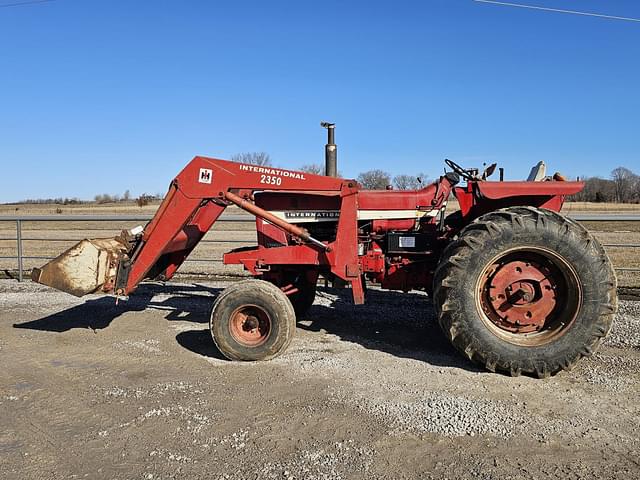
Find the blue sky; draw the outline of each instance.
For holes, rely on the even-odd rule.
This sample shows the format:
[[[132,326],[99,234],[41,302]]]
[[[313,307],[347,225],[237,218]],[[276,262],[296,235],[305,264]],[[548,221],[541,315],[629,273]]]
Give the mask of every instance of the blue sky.
[[[619,164],[640,171],[640,23],[538,11],[459,0],[314,2],[300,1],[177,1],[59,0],[0,9],[0,203],[38,197],[92,197],[98,193],[163,193],[172,177],[196,154],[225,158],[243,151],[267,151],[277,165],[288,168],[323,160],[324,130],[319,127],[320,120],[336,121],[340,171],[351,178],[370,168],[382,168],[394,174],[424,172],[434,177],[441,173],[445,156],[468,166],[495,161],[506,167],[508,178],[522,178],[538,159],[569,175],[606,175]],[[640,18],[640,2],[633,0],[511,0],[522,3]],[[0,0],[0,6],[14,1]]]

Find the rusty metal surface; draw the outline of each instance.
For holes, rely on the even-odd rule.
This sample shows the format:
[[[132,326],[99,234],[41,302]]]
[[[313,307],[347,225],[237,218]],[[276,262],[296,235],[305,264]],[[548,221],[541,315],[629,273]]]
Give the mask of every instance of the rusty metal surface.
[[[547,318],[556,306],[555,285],[551,282],[553,278],[544,266],[533,265],[528,262],[515,260],[503,265],[499,265],[486,277],[490,283],[489,300],[491,316],[500,327],[512,332],[523,333],[538,331],[544,326]]]
[[[32,280],[79,297],[97,291],[113,282],[116,272],[119,259],[128,251],[128,246],[116,238],[107,238],[103,239],[87,239],[83,240],[40,268],[32,269]]]
[[[582,288],[576,275],[570,264],[551,250],[533,247],[521,247],[506,251],[486,267],[477,286],[478,290],[477,305],[486,324],[494,334],[513,344],[525,346],[535,346],[544,344],[564,334],[574,321],[579,310],[582,301]]]
[[[268,339],[271,328],[271,318],[266,310],[256,305],[243,305],[235,310],[230,317],[230,332],[232,336],[236,341],[244,346],[251,347],[255,347],[264,344]]]

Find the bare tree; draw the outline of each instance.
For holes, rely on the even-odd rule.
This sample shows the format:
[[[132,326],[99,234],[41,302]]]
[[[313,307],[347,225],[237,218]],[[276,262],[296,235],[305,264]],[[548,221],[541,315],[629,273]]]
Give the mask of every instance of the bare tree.
[[[101,194],[95,195],[94,199],[96,203],[101,204],[110,203],[115,201],[115,197],[109,194],[105,193]]]
[[[373,170],[367,171],[359,174],[357,180],[363,189],[372,190],[380,190],[384,189],[391,184],[391,178],[390,174],[386,172],[379,169],[375,169]]]
[[[272,164],[270,157],[266,152],[246,152],[242,153],[236,154],[231,157],[231,160],[235,162],[255,165],[262,166],[271,166]]]
[[[635,181],[633,186],[632,187],[632,196],[631,200],[635,203],[640,203],[640,175],[635,175]]]
[[[576,180],[585,182],[585,186],[581,191],[577,193],[572,195],[569,199],[573,201],[582,202],[589,201],[589,196],[587,193],[587,181],[590,179],[586,176],[578,176]]]
[[[137,205],[141,208],[145,206],[149,205],[154,198],[153,196],[145,193],[141,195],[135,200]]]
[[[131,195],[129,190],[126,190],[123,195],[122,198],[123,201],[127,202],[131,199]]]
[[[401,190],[416,190],[424,187],[428,181],[427,176],[421,173],[415,176],[403,174],[398,175],[393,178],[393,184],[396,189]]]
[[[307,173],[319,175],[324,175],[324,167],[320,164],[312,163],[314,164],[306,164],[300,167],[300,171]]]
[[[575,201],[596,202],[616,202],[618,197],[616,190],[616,185],[613,180],[605,179],[598,177],[588,177],[580,177],[579,180],[583,181],[585,185],[582,191],[576,194],[571,196],[571,200]]]
[[[622,203],[629,202],[634,193],[633,188],[637,181],[637,176],[630,170],[624,167],[618,167],[611,172],[611,176],[615,187],[615,193],[616,201]]]
[[[319,175],[325,175],[325,169],[324,165],[316,163],[311,164],[306,164],[299,168],[299,171],[312,174]],[[338,170],[337,175],[338,178],[343,178],[342,172]]]
[[[66,205],[83,204],[88,202],[75,197],[73,198],[65,198],[59,197],[57,198],[31,199],[28,199],[17,202],[8,203],[7,205],[14,204],[61,204]],[[18,208],[15,209],[18,210]]]

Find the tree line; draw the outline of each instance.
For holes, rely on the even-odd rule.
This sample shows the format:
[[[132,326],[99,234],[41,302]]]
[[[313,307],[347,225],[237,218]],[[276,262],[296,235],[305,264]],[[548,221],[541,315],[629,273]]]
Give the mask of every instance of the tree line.
[[[572,201],[599,202],[640,203],[640,175],[624,167],[617,167],[610,173],[610,178],[594,177],[584,177],[579,179],[585,182],[585,188],[580,192],[572,196]],[[356,179],[363,188],[369,190],[383,190],[390,186],[397,190],[413,190],[422,188],[430,182],[428,175],[421,173],[415,175],[401,174],[393,176],[389,173],[380,169],[373,169],[359,173]],[[135,201],[137,205],[141,207],[161,199],[162,195],[153,195],[143,194],[133,199],[128,189],[123,195],[99,194],[94,197],[94,202],[99,204]],[[265,152],[247,152],[233,155],[230,160],[238,162],[262,166],[273,166],[270,156]],[[30,199],[18,203],[33,204],[41,204],[45,203],[67,205],[90,203],[76,198],[48,198],[46,199]],[[324,165],[317,163],[309,163],[301,166],[298,170],[308,173],[319,175],[324,175]]]
[[[608,179],[597,177],[585,177],[580,179],[585,182],[585,189],[571,198],[575,201],[633,203],[640,203],[640,175],[624,167],[618,167],[612,171]],[[380,169],[372,169],[359,174],[356,179],[364,189],[373,190],[385,189],[390,186],[397,190],[410,190],[422,188],[430,182],[428,175],[421,173],[414,175],[402,174],[393,176],[389,173]],[[263,166],[273,166],[270,156],[264,152],[247,152],[232,156],[232,161]],[[324,165],[317,163],[303,165],[297,170],[319,175],[324,175]]]
[[[377,169],[373,169],[359,174],[356,179],[363,188],[369,190],[382,190],[390,186],[398,190],[407,190],[418,189],[429,183],[428,177],[425,173],[420,173],[413,175],[402,174],[394,176],[383,170]],[[231,156],[232,161],[263,166],[273,166],[270,156],[264,152],[248,152]],[[317,163],[312,163],[303,165],[296,170],[308,173],[319,175],[324,175],[324,165]],[[340,171],[337,176],[341,176]]]
[[[640,176],[629,169],[622,167],[618,167],[611,171],[609,179],[598,177],[584,177],[579,179],[585,182],[585,188],[580,192],[572,196],[572,200],[576,201],[597,202],[640,203]]]
[[[93,203],[98,204],[121,203],[127,203],[134,202],[141,207],[162,199],[162,195],[158,194],[152,195],[144,193],[136,197],[132,196],[128,189],[122,195],[118,194],[112,194],[104,193],[95,195],[93,200],[83,200],[76,197],[66,197],[27,199],[15,203],[20,204],[44,204],[67,205],[80,205]]]

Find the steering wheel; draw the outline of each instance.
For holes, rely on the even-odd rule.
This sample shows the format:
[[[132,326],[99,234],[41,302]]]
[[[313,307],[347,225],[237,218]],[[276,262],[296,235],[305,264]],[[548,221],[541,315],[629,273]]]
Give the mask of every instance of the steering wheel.
[[[444,159],[446,165],[452,169],[452,170],[463,178],[469,181],[473,181],[476,180],[476,177],[456,163],[449,159]]]

